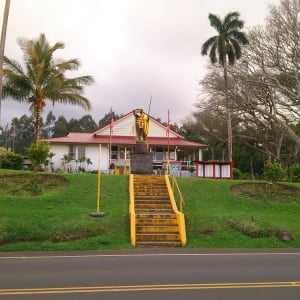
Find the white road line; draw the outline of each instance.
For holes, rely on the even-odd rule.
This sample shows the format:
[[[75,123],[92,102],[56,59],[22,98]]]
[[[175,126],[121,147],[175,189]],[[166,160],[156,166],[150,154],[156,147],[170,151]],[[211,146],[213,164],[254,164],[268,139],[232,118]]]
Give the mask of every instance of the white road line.
[[[286,252],[288,253],[280,252],[275,253],[269,252],[249,252],[245,253],[165,253],[131,254],[96,254],[74,255],[55,255],[55,253],[52,255],[30,256],[0,256],[0,260],[9,259],[52,259],[61,258],[66,259],[79,258],[83,259],[86,258],[109,257],[144,257],[167,256],[266,256],[264,255],[273,256],[280,256],[284,255],[289,256],[300,255],[300,252]]]

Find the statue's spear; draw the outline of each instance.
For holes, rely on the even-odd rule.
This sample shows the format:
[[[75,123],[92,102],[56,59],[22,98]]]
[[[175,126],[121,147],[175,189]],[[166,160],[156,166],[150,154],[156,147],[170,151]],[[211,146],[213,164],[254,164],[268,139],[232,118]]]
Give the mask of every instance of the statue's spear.
[[[152,94],[151,94],[149,103],[148,114],[149,116],[151,106],[152,98]]]

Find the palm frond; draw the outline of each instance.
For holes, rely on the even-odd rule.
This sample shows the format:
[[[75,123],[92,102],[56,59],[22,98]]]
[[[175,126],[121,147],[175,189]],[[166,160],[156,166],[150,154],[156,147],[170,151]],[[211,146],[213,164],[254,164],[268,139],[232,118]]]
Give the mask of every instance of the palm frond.
[[[211,63],[214,64],[217,62],[217,58],[216,51],[218,44],[216,43],[214,43],[210,50],[209,55]]]
[[[221,19],[216,15],[210,13],[208,17],[210,21],[210,25],[216,29],[219,33],[222,32],[222,25],[223,27]]]
[[[241,49],[240,45],[238,41],[232,38],[229,41],[231,46],[229,51],[233,53],[235,57],[234,61],[235,63],[235,60],[240,58],[241,56]]]
[[[233,30],[235,31],[230,32],[230,36],[232,37],[240,43],[244,45],[249,44],[249,41],[247,37],[246,33],[242,32],[243,31],[239,31]]]
[[[80,61],[76,59],[62,60],[55,60],[52,55],[56,50],[64,48],[64,43],[58,42],[51,46],[43,33],[35,40],[18,39],[18,43],[23,51],[24,66],[24,71],[18,63],[7,58],[5,60],[5,64],[4,75],[3,96],[10,97],[18,101],[27,101],[35,115],[39,117],[46,100],[51,100],[53,104],[57,102],[81,106],[85,109],[90,109],[91,106],[89,100],[82,95],[84,91],[84,86],[92,84],[94,81],[91,76],[83,76],[72,78],[65,78],[65,71],[77,70],[80,65]],[[40,118],[36,117],[37,140],[39,137],[39,126]]]
[[[227,52],[228,61],[229,65],[234,65],[235,62],[237,58],[236,54],[233,47],[230,47],[228,53]]]
[[[80,66],[80,63],[78,59],[69,59],[71,60],[66,60],[57,62],[55,63],[55,67],[61,72],[73,70],[77,70]]]
[[[4,57],[4,67],[6,67],[11,70],[21,75],[24,75],[23,69],[22,67],[17,61],[13,60],[10,59],[5,56]]]
[[[228,56],[228,64],[234,64],[236,60],[241,57],[241,49],[240,44],[246,44],[249,42],[245,33],[238,30],[244,26],[244,22],[239,19],[239,12],[229,12],[225,17],[223,21],[217,16],[213,14],[209,14],[209,18],[211,26],[217,30],[219,34],[209,39],[202,45],[201,54],[206,55],[210,48],[210,54],[209,52],[210,59],[213,64],[217,61],[217,56],[219,62],[223,67],[225,63]]]
[[[218,37],[219,36],[214,36],[210,38],[202,45],[201,54],[203,55],[207,55],[209,48],[212,47],[213,44],[217,42],[216,41]]]
[[[79,106],[85,109],[85,110],[89,110],[91,109],[91,105],[88,99],[81,95],[77,93],[64,93],[55,99],[52,99],[53,103],[60,103],[65,104],[67,103],[73,105]]]

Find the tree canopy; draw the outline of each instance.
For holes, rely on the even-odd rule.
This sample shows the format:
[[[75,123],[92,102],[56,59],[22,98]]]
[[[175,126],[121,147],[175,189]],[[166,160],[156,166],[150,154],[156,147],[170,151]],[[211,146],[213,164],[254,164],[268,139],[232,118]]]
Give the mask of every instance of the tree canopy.
[[[70,78],[66,77],[66,72],[77,70],[80,65],[79,59],[62,60],[53,58],[56,51],[64,48],[64,44],[60,42],[55,43],[52,47],[47,41],[46,36],[42,33],[36,40],[19,39],[18,43],[23,52],[24,67],[16,61],[5,57],[4,62],[4,77],[3,94],[5,98],[9,97],[15,100],[28,103],[32,112],[34,113],[35,121],[36,142],[40,137],[41,113],[48,99],[54,105],[56,102],[80,106],[88,110],[91,106],[89,100],[83,96],[84,86],[89,85],[93,82],[92,76],[83,76]]]

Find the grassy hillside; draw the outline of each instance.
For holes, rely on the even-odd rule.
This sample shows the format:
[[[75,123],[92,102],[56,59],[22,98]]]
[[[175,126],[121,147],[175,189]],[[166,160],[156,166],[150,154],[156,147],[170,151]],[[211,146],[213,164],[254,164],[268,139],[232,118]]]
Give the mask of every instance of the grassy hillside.
[[[101,186],[100,211],[105,212],[105,216],[100,218],[94,218],[88,215],[96,210],[97,196],[97,174],[64,174],[59,177],[35,180],[28,176],[13,183],[2,176],[8,173],[4,170],[0,170],[0,251],[56,250],[87,249],[131,249],[130,241],[128,211],[128,176],[101,175]],[[238,181],[198,179],[194,178],[177,178],[185,200],[184,209],[188,242],[186,247],[196,248],[209,247],[234,247],[238,248],[257,247],[300,247],[300,197],[290,198],[285,201],[274,201],[269,197],[257,193],[256,197],[236,196],[231,192],[231,186],[242,182]],[[276,236],[279,231],[287,231],[292,234],[293,240],[289,242],[283,242]]]

